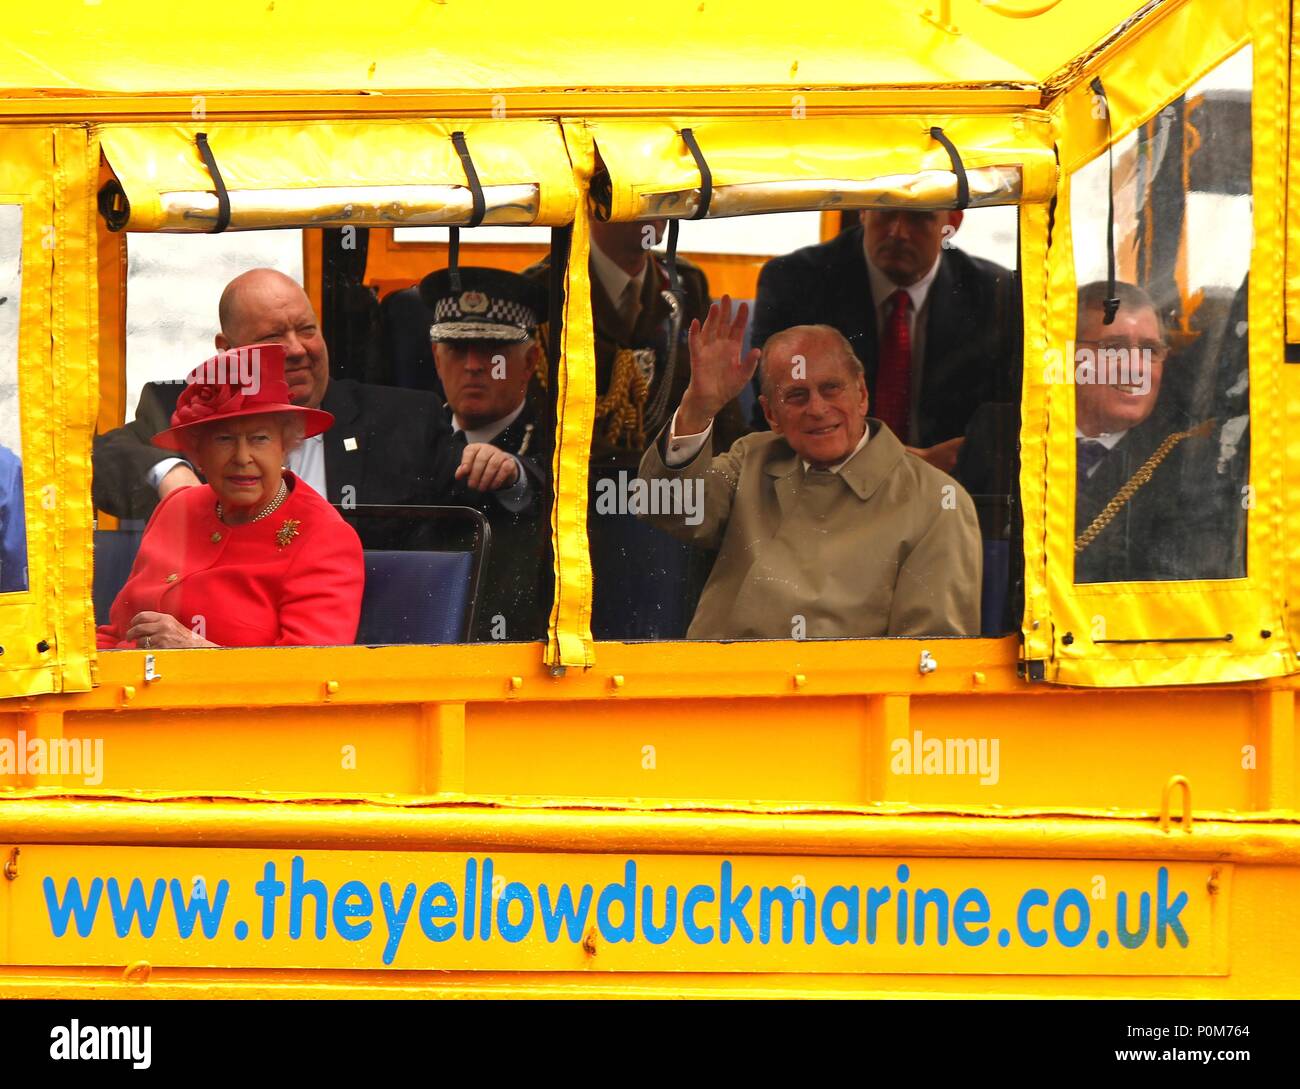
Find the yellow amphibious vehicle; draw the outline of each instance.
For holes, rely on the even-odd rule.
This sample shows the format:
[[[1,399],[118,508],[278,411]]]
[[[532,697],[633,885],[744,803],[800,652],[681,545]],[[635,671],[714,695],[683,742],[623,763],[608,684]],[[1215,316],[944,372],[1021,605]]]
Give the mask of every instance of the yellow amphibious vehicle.
[[[809,0],[666,0],[599,16],[578,4],[231,0],[207,12],[154,3],[54,0],[6,12],[0,43],[0,440],[23,477],[0,496],[10,528],[25,519],[25,555],[0,573],[0,996],[886,995],[1293,996],[1300,990],[1300,755],[1295,724],[1300,632],[1300,250],[1300,86],[1291,84],[1293,16],[1286,0]],[[681,221],[680,247],[720,294],[751,300],[767,258],[834,235],[845,212],[968,208],[956,245],[997,257],[1019,287],[1018,483],[978,503],[984,539],[985,635],[966,638],[807,639],[706,641],[593,639],[589,458],[598,402],[589,259],[593,222]],[[96,652],[95,588],[121,524],[92,504],[92,439],[131,419],[142,382],[198,364],[216,328],[216,292],[239,270],[278,261],[302,278],[343,375],[365,378],[340,286],[346,276],[380,302],[448,261],[448,228],[460,228],[460,263],[519,269],[552,252],[549,393],[554,405],[553,598],[546,641]],[[1076,558],[1098,529],[1076,524],[1076,287],[1097,280],[1143,286],[1168,314],[1167,382],[1215,427],[1216,465],[1187,506],[1225,488],[1222,577],[1076,581]]]

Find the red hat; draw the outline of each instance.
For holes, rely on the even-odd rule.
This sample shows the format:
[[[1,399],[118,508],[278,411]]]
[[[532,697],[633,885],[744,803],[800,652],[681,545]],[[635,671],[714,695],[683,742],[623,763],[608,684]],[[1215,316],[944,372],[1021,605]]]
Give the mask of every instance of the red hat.
[[[178,436],[198,425],[236,417],[285,412],[300,414],[304,417],[304,437],[310,437],[326,431],[335,421],[331,413],[292,404],[284,374],[285,348],[278,344],[254,344],[220,352],[195,368],[185,377],[186,387],[180,393],[170,427],[154,436],[153,444],[167,449],[183,451]]]

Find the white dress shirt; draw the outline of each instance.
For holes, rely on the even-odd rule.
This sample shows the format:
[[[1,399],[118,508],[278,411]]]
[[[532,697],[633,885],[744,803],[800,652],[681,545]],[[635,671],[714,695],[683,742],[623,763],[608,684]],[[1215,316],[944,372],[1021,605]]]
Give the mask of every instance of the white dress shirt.
[[[617,310],[626,316],[626,298],[629,284],[635,286],[631,297],[639,300],[641,295],[650,261],[646,261],[637,275],[631,276],[607,255],[593,240],[590,248],[592,268],[598,280]]]
[[[911,355],[910,406],[910,426],[912,437],[916,436],[919,430],[918,409],[924,377],[923,370],[925,342],[925,332],[928,298],[942,258],[941,253],[926,274],[914,284],[900,289],[910,295],[911,305],[908,314]],[[888,300],[900,288],[866,256],[864,252],[875,315],[878,345],[882,340],[889,315]]]
[[[323,497],[327,497],[327,486],[323,445],[323,433],[306,439],[286,457],[286,466],[301,480]]]
[[[1086,435],[1076,426],[1076,440],[1080,439],[1097,442],[1104,446],[1109,452],[1124,438],[1129,429],[1089,436]],[[1086,475],[1089,479],[1097,471],[1102,462],[1098,461],[1087,470]]]

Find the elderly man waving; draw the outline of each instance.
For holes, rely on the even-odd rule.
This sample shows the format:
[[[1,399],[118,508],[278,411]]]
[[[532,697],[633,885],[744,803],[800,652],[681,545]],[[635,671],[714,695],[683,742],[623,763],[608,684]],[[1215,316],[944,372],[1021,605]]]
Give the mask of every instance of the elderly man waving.
[[[679,511],[658,509],[646,517],[676,536],[719,553],[687,635],[693,639],[866,637],[977,634],[980,620],[981,541],[973,503],[953,479],[910,453],[883,422],[867,417],[868,398],[862,365],[841,333],[825,325],[796,326],[771,336],[762,350],[742,358],[746,306],[733,319],[730,299],[725,297],[689,333],[691,381],[674,416],[641,461],[640,477],[650,483],[681,478],[683,487],[659,492],[682,497]],[[703,457],[714,418],[744,387],[761,361],[761,404],[772,431],[743,436],[724,455]],[[702,504],[685,503],[702,489]]]

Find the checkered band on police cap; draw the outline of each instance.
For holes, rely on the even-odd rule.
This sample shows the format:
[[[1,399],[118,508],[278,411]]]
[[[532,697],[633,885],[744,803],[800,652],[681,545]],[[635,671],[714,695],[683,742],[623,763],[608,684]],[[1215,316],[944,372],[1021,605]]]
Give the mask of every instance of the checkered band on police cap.
[[[433,318],[430,334],[433,340],[481,339],[520,342],[527,340],[541,319],[545,296],[539,287],[522,277],[499,270],[464,268],[461,272],[461,291],[452,291],[445,269],[424,279],[420,293],[432,310]]]
[[[491,296],[481,291],[465,290],[458,296],[445,297],[437,303],[434,313],[435,325],[454,324],[497,326],[507,326],[517,332],[519,339],[524,339],[537,322],[537,316],[531,308],[522,302]]]

